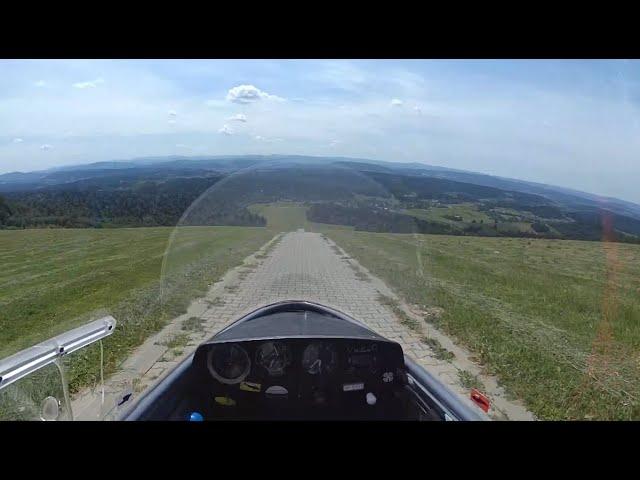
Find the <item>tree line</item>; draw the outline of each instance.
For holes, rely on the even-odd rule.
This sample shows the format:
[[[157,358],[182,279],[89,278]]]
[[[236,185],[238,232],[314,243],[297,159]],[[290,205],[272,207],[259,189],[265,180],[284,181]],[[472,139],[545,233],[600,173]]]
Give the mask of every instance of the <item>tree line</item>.
[[[43,227],[86,228],[152,226],[171,226],[177,224],[187,210],[201,194],[218,181],[220,177],[194,178],[174,179],[163,182],[144,181],[125,188],[115,189],[88,188],[78,189],[43,189],[34,191],[10,193],[0,197],[0,228],[26,228]],[[184,223],[194,225],[235,225],[262,226],[266,225],[266,220],[232,201],[222,199],[215,204],[209,205],[209,210],[187,218]]]

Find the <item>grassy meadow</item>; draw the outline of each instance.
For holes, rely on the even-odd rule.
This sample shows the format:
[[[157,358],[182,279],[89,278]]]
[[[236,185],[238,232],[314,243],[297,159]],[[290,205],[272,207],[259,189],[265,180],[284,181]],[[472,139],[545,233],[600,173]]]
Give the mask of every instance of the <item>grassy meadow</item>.
[[[483,226],[485,231],[493,231],[494,220],[485,212],[478,210],[477,205],[469,203],[461,203],[444,206],[432,207],[425,209],[410,209],[404,210],[404,213],[423,220],[446,224],[460,229],[464,229],[474,223]],[[495,210],[501,213],[503,219],[497,222],[497,232],[504,234],[533,233],[532,224],[535,220],[533,214],[503,208]],[[457,220],[452,219],[457,216]]]
[[[490,373],[495,374],[510,393],[525,401],[528,408],[541,419],[640,419],[640,245],[558,240],[386,234],[358,232],[343,228],[325,228],[325,233],[410,302],[424,307],[439,306],[445,313],[435,321],[437,326],[467,346]]]
[[[249,210],[264,217],[267,221],[267,228],[276,232],[287,232],[296,230],[299,228],[304,228],[308,231],[312,231],[312,223],[307,220],[306,215],[306,207],[297,203],[282,203],[258,204],[250,205]]]
[[[476,205],[464,203],[438,207],[432,207],[428,209],[407,209],[406,213],[421,219],[454,225],[461,223],[446,217],[453,216],[461,216],[461,222],[470,223],[475,220],[478,223],[483,222],[491,225],[494,221],[485,213],[478,210]]]
[[[264,228],[240,227],[160,227],[156,228],[94,229],[43,229],[0,231],[0,359],[6,356],[105,314],[112,314],[118,322],[116,331],[105,343],[105,374],[114,371],[116,366],[133,348],[176,316],[184,312],[192,299],[205,294],[211,284],[274,236]],[[70,377],[72,391],[96,380],[99,349],[86,349],[91,351],[83,361],[74,362]]]
[[[105,374],[111,373],[133,348],[184,310],[192,299],[205,293],[209,285],[279,232],[303,229],[325,233],[413,305],[443,308],[443,315],[426,319],[469,348],[488,373],[495,375],[510,394],[523,400],[529,409],[541,419],[596,419],[619,420],[640,419],[640,245],[559,240],[355,232],[352,228],[307,222],[303,205],[290,203],[251,205],[250,210],[267,218],[267,228],[231,227],[198,227],[114,229],[67,229],[0,231],[0,358],[109,312],[119,321],[116,333],[105,344]],[[89,348],[71,370],[71,390],[97,382],[99,349]],[[483,214],[461,205],[458,211],[431,211],[431,215],[458,214],[467,222]]]

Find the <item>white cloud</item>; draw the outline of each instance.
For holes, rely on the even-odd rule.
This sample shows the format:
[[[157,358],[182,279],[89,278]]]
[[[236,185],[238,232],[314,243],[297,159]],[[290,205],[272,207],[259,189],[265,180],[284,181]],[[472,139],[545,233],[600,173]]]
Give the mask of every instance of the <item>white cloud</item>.
[[[19,144],[17,143],[23,143],[23,139],[21,138],[15,138],[13,139],[13,143]]]
[[[391,100],[390,105],[393,107],[399,107],[403,105],[403,102],[400,100],[396,98],[395,98]]]
[[[47,144],[44,144],[40,146],[40,149],[44,151],[51,150],[53,147],[51,145]]]
[[[262,136],[258,135],[257,134],[254,138],[255,140],[260,141],[264,139]]]
[[[247,117],[243,114],[237,114],[228,118],[229,121],[247,122]]]
[[[334,147],[335,147],[340,144],[340,141],[336,140],[332,140],[329,145],[329,146],[333,148]]]
[[[169,110],[168,112],[168,116],[171,117],[175,117],[177,116],[177,112],[174,110]]]
[[[263,99],[268,100],[276,100],[280,101],[284,100],[283,98],[273,95],[267,93],[252,85],[240,85],[230,89],[227,94],[226,100],[236,103],[245,104],[253,103]]]
[[[190,150],[193,150],[193,148],[185,144],[179,143],[175,145],[178,148],[182,148]]]
[[[82,82],[78,82],[73,84],[73,87],[80,89],[95,88],[100,84],[104,83],[104,81],[101,77],[91,81]]]
[[[176,124],[176,120],[172,118],[173,119],[169,119],[168,121],[168,124],[172,125]]]
[[[225,124],[217,132],[225,135],[231,135],[234,133],[232,129]]]
[[[414,106],[414,111],[415,109],[416,113],[421,114],[422,112],[422,110],[420,106]]]
[[[37,80],[39,81],[34,82],[34,86],[38,87],[42,87],[46,86],[46,82],[42,80]]]

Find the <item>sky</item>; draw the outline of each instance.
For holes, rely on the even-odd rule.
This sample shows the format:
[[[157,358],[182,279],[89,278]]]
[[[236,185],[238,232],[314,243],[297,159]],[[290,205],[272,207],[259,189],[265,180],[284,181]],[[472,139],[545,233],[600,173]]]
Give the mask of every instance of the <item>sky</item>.
[[[38,170],[56,166],[167,155],[291,154],[339,156],[431,164],[563,186],[640,203],[640,61],[619,60],[180,60],[0,60],[0,173]]]

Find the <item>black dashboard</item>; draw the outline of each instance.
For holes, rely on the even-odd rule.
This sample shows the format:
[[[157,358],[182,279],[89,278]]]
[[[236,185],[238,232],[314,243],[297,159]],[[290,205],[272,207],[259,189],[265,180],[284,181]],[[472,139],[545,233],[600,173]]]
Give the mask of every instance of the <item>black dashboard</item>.
[[[325,306],[303,301],[285,301],[259,308],[227,326],[204,343],[155,386],[150,389],[119,417],[125,420],[444,420],[450,418],[473,418],[466,408],[435,380],[405,357],[400,344],[383,337],[362,323],[342,313]]]
[[[207,417],[224,418],[362,418],[388,417],[394,408],[400,408],[400,395],[406,382],[402,349],[396,342],[376,339],[311,337],[313,338],[279,338],[211,343],[200,346],[194,358],[193,366],[198,379],[200,403]]]

